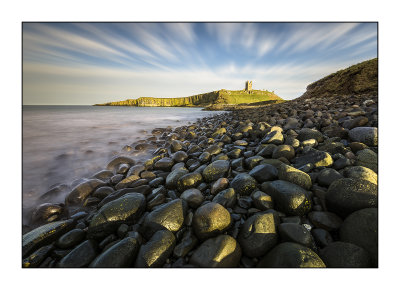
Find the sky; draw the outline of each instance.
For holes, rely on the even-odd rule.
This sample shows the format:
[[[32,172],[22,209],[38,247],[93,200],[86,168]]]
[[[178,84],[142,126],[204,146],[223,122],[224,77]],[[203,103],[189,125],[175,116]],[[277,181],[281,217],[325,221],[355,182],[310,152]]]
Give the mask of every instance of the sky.
[[[89,105],[141,97],[183,97],[222,89],[235,90],[244,89],[245,80],[253,80],[253,89],[273,91],[279,96],[288,100],[301,96],[306,90],[307,85],[327,75],[362,61],[377,57],[377,23],[247,23],[243,22],[229,23],[187,23],[76,23],[23,23],[23,105]]]

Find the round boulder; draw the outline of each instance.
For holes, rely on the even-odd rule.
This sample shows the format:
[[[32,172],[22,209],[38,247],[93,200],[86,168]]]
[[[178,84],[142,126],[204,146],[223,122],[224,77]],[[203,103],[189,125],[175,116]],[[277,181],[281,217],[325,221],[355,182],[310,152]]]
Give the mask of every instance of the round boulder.
[[[200,190],[199,190],[195,188],[185,190],[181,195],[180,198],[186,201],[190,207],[194,208],[198,208],[204,200],[204,197]]]
[[[277,232],[273,213],[260,213],[252,216],[245,221],[241,228],[238,236],[238,240],[243,251],[246,256],[251,257],[259,257],[265,254],[278,243],[278,236]]]
[[[212,182],[217,180],[222,177],[226,177],[230,168],[230,164],[229,161],[225,160],[219,160],[215,161],[210,164],[204,169],[202,174],[206,182]]]
[[[231,182],[231,186],[235,191],[237,194],[242,196],[244,195],[249,196],[253,191],[257,189],[257,182],[253,177],[248,174],[244,173],[239,173]]]
[[[196,235],[199,239],[203,240],[212,237],[214,237],[226,231],[230,227],[231,223],[231,218],[230,214],[223,206],[219,204],[214,202],[210,202],[198,208],[195,213],[193,217],[193,227]]]
[[[370,260],[368,252],[362,248],[356,245],[349,243],[341,242],[339,241],[331,243],[320,251],[320,256],[326,265],[331,268],[363,268],[370,267]]]
[[[285,242],[279,244],[275,247],[265,256],[261,259],[257,265],[257,267],[262,268],[299,268],[326,267],[324,263],[321,259],[315,252],[308,248],[299,244],[294,243],[290,242]]]
[[[325,197],[325,199],[328,210],[337,214],[342,217],[345,217],[355,211],[365,208],[377,207],[377,185],[363,179],[343,178],[335,181],[330,185]]]
[[[365,144],[369,146],[378,146],[378,129],[375,127],[358,127],[351,129],[349,132],[349,136],[352,141],[360,142]]]
[[[300,186],[305,189],[310,189],[312,185],[311,177],[306,173],[291,166],[284,164],[282,164],[279,168],[278,172],[278,176],[280,180],[284,180]]]
[[[191,257],[189,263],[199,267],[213,268],[216,267],[237,267],[240,261],[241,255],[241,249],[239,245],[234,238],[228,235],[221,235],[209,239],[203,242],[195,251]]]
[[[378,219],[377,208],[367,208],[355,212],[348,216],[344,221],[340,229],[340,239],[342,242],[346,242],[354,244],[365,249],[369,254],[372,262],[371,267],[378,267]]]

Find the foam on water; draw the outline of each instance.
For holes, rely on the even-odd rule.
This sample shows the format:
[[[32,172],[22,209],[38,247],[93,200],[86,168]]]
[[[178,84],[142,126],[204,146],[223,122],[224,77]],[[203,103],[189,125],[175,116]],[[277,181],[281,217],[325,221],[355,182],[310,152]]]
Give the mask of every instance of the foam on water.
[[[23,207],[28,208],[41,203],[37,198],[56,184],[65,184],[70,185],[75,180],[91,176],[98,171],[104,169],[108,161],[114,156],[120,154],[123,147],[152,136],[151,132],[153,128],[170,126],[175,127],[196,121],[196,119],[216,114],[216,112],[207,112],[197,108],[172,108],[104,107],[82,106],[23,106]],[[149,153],[137,154],[132,155],[126,154],[138,160],[142,160],[149,157]],[[66,194],[56,198],[50,202],[62,202]]]

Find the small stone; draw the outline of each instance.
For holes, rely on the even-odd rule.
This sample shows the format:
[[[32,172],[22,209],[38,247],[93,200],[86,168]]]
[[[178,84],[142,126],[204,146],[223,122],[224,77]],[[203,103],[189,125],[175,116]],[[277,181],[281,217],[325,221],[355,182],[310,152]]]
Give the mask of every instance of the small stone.
[[[201,184],[203,180],[203,178],[201,174],[196,172],[192,172],[184,175],[180,178],[179,179],[177,183],[177,188],[180,192],[184,192],[186,190],[190,188],[194,188]]]
[[[279,167],[278,172],[278,176],[280,180],[284,180],[300,186],[307,190],[311,188],[312,184],[311,177],[306,173],[291,166],[284,164],[283,164]]]
[[[249,175],[256,179],[259,183],[263,183],[261,182],[276,180],[278,177],[278,170],[273,166],[269,164],[260,164],[253,168],[249,173]]]
[[[135,259],[139,249],[139,244],[137,239],[130,237],[126,237],[126,238],[118,242],[109,248],[93,260],[89,266],[89,267],[94,268],[117,268],[128,267],[132,265]]]
[[[281,157],[285,157],[286,159],[290,160],[295,157],[295,152],[293,147],[289,145],[279,145],[274,151],[272,155],[272,158],[277,159]]]
[[[368,168],[372,170],[377,173],[378,171],[378,155],[373,151],[369,149],[365,149],[358,151],[356,155],[356,160],[355,165],[358,166],[363,166]]]
[[[323,134],[317,130],[314,129],[304,128],[302,129],[301,129],[298,136],[297,137],[298,140],[301,141],[312,139],[314,139],[318,142],[323,142],[324,138],[323,139]]]
[[[211,189],[210,191],[212,195],[215,195],[221,191],[227,188],[229,184],[229,180],[226,178],[220,178],[212,184]]]
[[[368,168],[361,166],[353,166],[351,167],[347,167],[344,171],[344,176],[349,178],[360,179],[364,179],[368,181],[377,185],[378,181],[378,178],[376,173],[372,170]]]
[[[291,242],[303,245],[304,246],[311,248],[313,245],[313,241],[311,233],[304,226],[300,224],[292,223],[283,223],[278,226],[279,234],[280,238],[282,242]]]
[[[318,185],[319,183],[322,187],[323,186],[329,187],[331,183],[338,179],[343,178],[343,176],[338,172],[334,169],[330,168],[326,168],[319,172],[319,173],[317,177]]]
[[[340,217],[333,213],[324,211],[313,211],[308,214],[308,217],[312,224],[313,224],[318,228],[322,228],[328,231],[331,231],[338,230],[343,222],[343,221]]]
[[[195,188],[185,190],[181,195],[180,198],[186,201],[190,207],[194,208],[195,209],[201,205],[204,200],[204,197],[200,190],[199,190]]]
[[[218,203],[222,205],[223,207],[228,208],[233,208],[236,202],[236,194],[233,188],[229,188],[227,189],[222,191],[217,194],[212,200],[212,202]]]
[[[231,186],[235,191],[235,193],[242,196],[243,195],[250,195],[253,191],[257,189],[257,181],[251,176],[250,175],[245,173],[241,173],[236,176],[231,182]]]

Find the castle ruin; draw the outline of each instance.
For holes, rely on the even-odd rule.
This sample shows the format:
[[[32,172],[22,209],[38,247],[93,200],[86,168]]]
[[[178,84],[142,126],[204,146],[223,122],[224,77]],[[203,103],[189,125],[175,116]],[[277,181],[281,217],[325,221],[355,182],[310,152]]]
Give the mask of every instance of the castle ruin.
[[[245,91],[246,91],[250,93],[252,90],[252,81],[246,81],[245,86]]]

